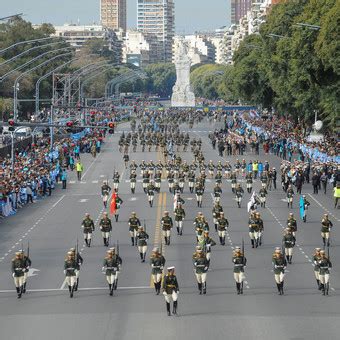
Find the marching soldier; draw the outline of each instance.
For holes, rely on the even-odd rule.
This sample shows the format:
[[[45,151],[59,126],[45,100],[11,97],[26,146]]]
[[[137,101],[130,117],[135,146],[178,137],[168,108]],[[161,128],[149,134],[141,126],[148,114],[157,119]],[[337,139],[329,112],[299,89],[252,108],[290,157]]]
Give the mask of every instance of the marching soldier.
[[[253,180],[252,176],[252,172],[250,172],[245,176],[246,182],[246,186],[248,194],[249,193],[251,193],[252,189]]]
[[[236,247],[233,256],[232,260],[234,264],[234,271],[233,269],[234,274],[234,278],[236,282],[237,294],[243,294],[243,282],[245,278],[244,272],[244,268],[246,267],[247,260],[241,250],[240,247]]]
[[[147,188],[149,184],[150,180],[150,174],[146,169],[143,173],[142,180],[142,186],[145,193],[147,193]]]
[[[167,176],[169,191],[170,192],[172,193],[173,192],[174,182],[174,173],[170,170]]]
[[[148,185],[146,191],[147,191],[148,201],[151,208],[153,206],[153,202],[156,188],[155,189],[154,183],[152,180]]]
[[[222,190],[218,183],[216,183],[214,188],[213,191],[214,198],[214,202],[220,202],[221,194],[222,194]]]
[[[147,249],[147,240],[149,239],[149,235],[147,234],[142,226],[139,226],[138,229],[137,236],[136,234],[138,250],[140,255],[141,261],[141,262],[145,262],[145,260]]]
[[[141,224],[139,219],[137,217],[135,212],[132,212],[131,217],[130,217],[128,222],[129,224],[129,234],[130,232],[132,246],[133,246],[136,244],[137,247],[137,239],[136,239],[138,228]]]
[[[207,272],[209,267],[209,263],[207,259],[200,246],[197,246],[192,258],[194,266],[194,272],[197,280],[199,293],[200,295],[205,294],[206,294],[206,284]]]
[[[76,291],[78,290],[79,280],[80,268],[83,263],[84,262],[82,257],[81,256],[77,250],[76,252],[76,248],[70,248],[70,252],[72,252],[74,258],[78,265],[78,270],[76,272],[76,281],[74,289],[74,291]]]
[[[24,276],[23,291],[21,292],[26,293],[26,286],[28,277],[29,269],[32,264],[31,259],[29,257],[28,252],[29,254],[29,250],[28,248],[27,255],[25,254],[24,250],[20,250],[22,254],[22,258],[24,262],[25,268],[24,272]]]
[[[165,275],[163,282],[163,293],[166,303],[167,313],[169,317],[171,315],[170,308],[170,299],[174,300],[173,301],[173,309],[172,313],[175,315],[177,314],[178,298],[179,287],[176,275],[175,274],[175,267],[168,267],[167,270],[168,271],[167,275]]]
[[[118,189],[120,181],[120,176],[118,171],[114,171],[113,178],[113,187],[115,191],[118,191]]]
[[[209,230],[205,230],[204,233],[204,237],[201,243],[202,243],[202,248],[205,254],[209,264],[210,264],[211,254],[211,247],[216,245],[216,242],[211,238],[210,238],[209,234]]]
[[[118,191],[114,192],[116,193],[115,204],[116,202],[116,208],[114,214],[116,223],[117,222],[118,222],[119,217],[119,213],[122,203],[123,205],[123,200],[121,198],[118,194]]]
[[[239,208],[241,208],[241,204],[242,198],[244,191],[240,184],[238,183],[236,186],[236,188],[234,190],[236,196],[236,200]]]
[[[75,290],[76,286],[76,279],[77,271],[79,270],[79,266],[78,263],[74,257],[74,253],[71,251],[69,251],[65,260],[64,265],[64,273],[66,277],[66,282],[68,285],[70,296],[70,298],[73,298],[73,294]]]
[[[280,247],[276,247],[272,259],[274,273],[274,277],[276,282],[279,295],[283,295],[284,293],[283,289],[284,281],[285,270],[287,265],[286,259],[285,259]]]
[[[294,191],[291,186],[292,185],[289,185],[287,190],[286,193],[287,206],[291,208],[292,208],[293,201]]]
[[[107,254],[103,262],[102,272],[103,271],[105,271],[106,279],[109,285],[109,293],[111,297],[113,294],[113,290],[116,290],[118,281],[117,274],[122,263],[122,259],[120,258],[118,254],[115,253],[115,248],[111,248],[111,249],[107,251]]]
[[[103,199],[103,203],[105,208],[107,207],[107,203],[109,196],[109,194],[111,190],[111,188],[106,181],[104,181],[102,186],[101,189],[101,194]]]
[[[213,221],[215,229],[216,232],[218,228],[218,220],[220,217],[221,212],[223,212],[223,209],[219,202],[216,202],[214,205],[212,212],[213,216]]]
[[[195,172],[191,170],[188,175],[188,181],[189,189],[190,193],[193,193],[194,189],[195,179]]]
[[[262,219],[260,213],[256,212],[255,214],[256,222],[258,225],[258,245],[260,246],[262,245],[262,241],[264,230],[264,224]]]
[[[292,259],[293,249],[295,245],[296,241],[295,237],[294,237],[290,228],[286,228],[285,231],[285,233],[282,240],[282,243],[284,247],[287,261],[290,265],[292,263]]]
[[[251,241],[252,248],[258,247],[259,239],[259,226],[256,219],[256,213],[254,212],[252,212],[249,219],[248,223],[249,227],[249,234]]]
[[[173,222],[171,217],[169,215],[169,211],[166,211],[165,210],[164,215],[161,220],[162,229],[163,231],[163,235],[165,240],[165,244],[170,246],[170,242],[171,230],[173,226]]]
[[[315,248],[315,252],[313,256],[314,270],[314,272],[318,287],[319,290],[321,290],[320,277],[319,278],[320,269],[319,262],[321,259],[321,253],[320,255],[321,248]]]
[[[160,191],[162,178],[162,174],[160,170],[158,170],[157,172],[156,170],[155,179],[155,187],[157,192],[159,193]]]
[[[137,180],[137,176],[136,171],[132,170],[134,171],[131,171],[130,178],[130,185],[131,193],[134,194],[135,192],[136,184]]]
[[[24,260],[22,252],[21,253],[20,251],[15,253],[15,257],[12,260],[11,266],[12,274],[14,281],[14,282],[18,296],[18,298],[21,298],[23,292],[24,286],[24,275],[26,268],[25,260]]]
[[[177,235],[182,235],[183,231],[183,221],[185,217],[185,212],[183,208],[181,203],[179,203],[175,209],[174,213],[175,215],[175,222],[177,230]]]
[[[324,216],[321,222],[322,225],[321,230],[321,235],[323,242],[324,247],[325,247],[327,243],[328,248],[330,245],[330,231],[333,226],[333,223],[329,220],[328,215],[329,214],[324,214]]]
[[[295,218],[293,213],[289,213],[289,216],[287,220],[287,226],[291,228],[292,232],[293,235],[296,236],[297,226],[297,222]]]
[[[109,245],[110,232],[112,231],[112,226],[110,218],[108,217],[108,213],[104,211],[102,219],[100,220],[99,227],[102,233],[103,240],[104,244],[104,246],[108,247]]]
[[[329,283],[330,269],[332,268],[332,264],[328,257],[327,257],[325,252],[324,250],[320,250],[320,258],[318,262],[318,264],[320,269],[319,274],[320,284],[323,295],[328,295],[329,291]]]
[[[85,214],[85,218],[82,222],[81,228],[83,229],[84,239],[87,247],[91,247],[92,233],[95,229],[94,223],[92,219],[90,218],[90,214],[88,213]]]
[[[209,226],[202,212],[199,212],[195,219],[193,224],[194,224],[196,236],[197,243],[201,243],[203,239],[204,235],[204,230],[209,230]]]
[[[225,244],[225,240],[226,230],[229,226],[229,223],[227,219],[225,218],[224,213],[225,212],[220,212],[220,216],[217,221],[218,223],[218,237],[219,235],[220,244],[224,246]]]
[[[150,258],[150,264],[152,268],[152,276],[156,293],[156,295],[159,295],[161,286],[162,275],[164,266],[166,261],[164,257],[160,252],[158,248],[154,248],[152,252],[152,254]]]
[[[266,189],[266,187],[262,186],[263,187],[259,190],[259,194],[261,207],[265,208],[266,201],[266,197],[268,193]]]
[[[231,184],[232,192],[235,193],[236,186],[237,182],[236,172],[235,171],[230,174]]]
[[[197,207],[202,207],[202,199],[204,191],[204,188],[201,183],[197,183],[196,188],[195,186],[195,191],[197,203]]]

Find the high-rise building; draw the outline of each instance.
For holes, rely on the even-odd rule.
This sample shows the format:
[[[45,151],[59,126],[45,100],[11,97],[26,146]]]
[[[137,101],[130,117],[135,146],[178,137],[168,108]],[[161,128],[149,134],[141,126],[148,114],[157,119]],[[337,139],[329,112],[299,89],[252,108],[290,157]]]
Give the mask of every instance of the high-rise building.
[[[174,0],[138,0],[137,5],[137,29],[145,35],[150,35],[157,38],[158,44],[157,53],[158,57],[158,61],[172,62],[172,45],[174,36],[175,26]]]
[[[127,11],[126,0],[100,0],[100,16],[101,24],[105,27],[115,30],[122,29],[125,31],[127,26],[127,17],[126,13]]]
[[[241,18],[246,15],[248,10],[250,10],[252,2],[252,0],[231,0],[231,24],[238,24],[238,23],[240,19]]]

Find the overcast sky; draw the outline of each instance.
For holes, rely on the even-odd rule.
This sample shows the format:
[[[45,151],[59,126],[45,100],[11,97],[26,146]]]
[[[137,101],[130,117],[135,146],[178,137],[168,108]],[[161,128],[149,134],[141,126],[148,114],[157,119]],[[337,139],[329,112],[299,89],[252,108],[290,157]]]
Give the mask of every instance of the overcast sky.
[[[80,24],[90,24],[94,22],[99,23],[99,6],[100,0],[0,0],[1,17],[18,13],[25,13],[24,19],[36,24],[47,22],[57,25],[61,25],[65,23],[77,23],[79,19]],[[186,33],[191,33],[198,30],[211,30],[225,25],[229,25],[230,21],[230,0],[175,0],[176,14],[176,31],[181,34]],[[127,0],[128,4],[128,28],[136,27],[136,6],[137,0]]]

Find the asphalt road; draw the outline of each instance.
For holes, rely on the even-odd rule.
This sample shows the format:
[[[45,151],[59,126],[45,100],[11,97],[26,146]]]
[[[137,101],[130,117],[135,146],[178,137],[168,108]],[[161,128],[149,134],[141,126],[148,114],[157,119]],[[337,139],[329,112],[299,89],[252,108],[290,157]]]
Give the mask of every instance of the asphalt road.
[[[56,189],[52,197],[20,210],[16,215],[0,221],[0,319],[1,339],[120,339],[222,339],[235,337],[239,339],[338,339],[340,276],[339,264],[340,259],[339,244],[337,228],[340,220],[339,210],[334,211],[331,194],[312,195],[311,185],[303,189],[311,203],[306,225],[298,219],[297,245],[294,251],[293,264],[289,265],[285,280],[285,296],[278,296],[272,270],[271,259],[274,247],[281,244],[282,230],[290,211],[284,201],[285,195],[280,188],[269,193],[266,209],[260,209],[265,228],[264,245],[256,250],[251,248],[248,233],[246,204],[249,196],[246,192],[240,210],[232,194],[230,183],[223,181],[222,205],[230,224],[226,246],[213,247],[211,266],[207,281],[208,295],[199,296],[193,272],[191,256],[194,250],[195,238],[192,222],[198,211],[202,211],[208,218],[213,230],[211,209],[213,181],[208,182],[201,209],[197,209],[194,195],[189,193],[187,185],[184,193],[186,217],[183,236],[178,236],[173,233],[171,245],[165,248],[166,265],[175,265],[180,288],[178,317],[166,317],[164,297],[154,295],[154,290],[150,285],[150,267],[148,263],[141,263],[136,247],[131,247],[127,221],[131,212],[135,210],[141,221],[145,220],[150,237],[148,256],[154,244],[159,245],[160,239],[159,220],[164,210],[172,211],[173,197],[168,191],[167,183],[163,182],[161,194],[155,196],[154,208],[150,208],[139,181],[135,195],[131,195],[128,180],[117,144],[119,133],[129,127],[123,123],[115,135],[108,138],[101,154],[94,160],[89,154],[82,157],[85,169],[82,182],[76,181],[74,174],[70,176],[67,190]],[[119,190],[123,202],[119,223],[113,222],[112,245],[119,239],[123,267],[119,279],[119,289],[110,298],[104,276],[101,272],[102,262],[106,252],[97,225],[103,210],[100,194],[101,182],[107,178],[111,179],[114,167],[123,175]],[[331,254],[334,268],[331,275],[331,290],[329,296],[322,296],[316,287],[311,259],[314,248],[321,245],[320,222],[324,212],[329,212],[333,225]],[[10,272],[10,262],[16,249],[20,249],[22,241],[26,247],[29,240],[33,271],[28,283],[28,291],[21,300],[17,300]],[[64,286],[63,263],[66,251],[77,243],[77,238],[84,261],[80,276],[80,289],[71,300]],[[248,262],[244,295],[236,295],[232,269],[232,247],[241,243],[244,236]],[[215,127],[204,122],[190,130],[191,138],[202,137],[206,159],[216,162],[221,159],[208,143],[208,133]],[[90,249],[84,247],[80,225],[85,212],[89,212],[96,223],[93,245]],[[159,153],[154,152],[142,154],[139,150],[129,156],[137,162],[162,159]],[[276,156],[260,154],[257,159],[267,160],[278,169],[280,161]],[[192,160],[191,151],[180,154],[184,159]],[[293,211],[298,218],[298,203],[295,199]],[[247,154],[242,158],[254,160],[255,155]],[[218,235],[211,231],[212,236],[218,244]],[[229,157],[233,164],[237,157]],[[261,185],[256,181],[255,189]]]

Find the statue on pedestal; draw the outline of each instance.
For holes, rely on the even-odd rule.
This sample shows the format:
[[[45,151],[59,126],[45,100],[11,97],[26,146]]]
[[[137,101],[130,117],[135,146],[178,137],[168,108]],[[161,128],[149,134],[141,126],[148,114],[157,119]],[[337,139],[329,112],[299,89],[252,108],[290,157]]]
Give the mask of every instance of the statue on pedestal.
[[[177,78],[176,83],[173,88],[173,92],[171,100],[171,107],[195,107],[195,96],[190,85],[190,72],[191,60],[188,54],[188,47],[186,43],[182,38],[177,43],[177,54],[175,58],[175,62]]]

